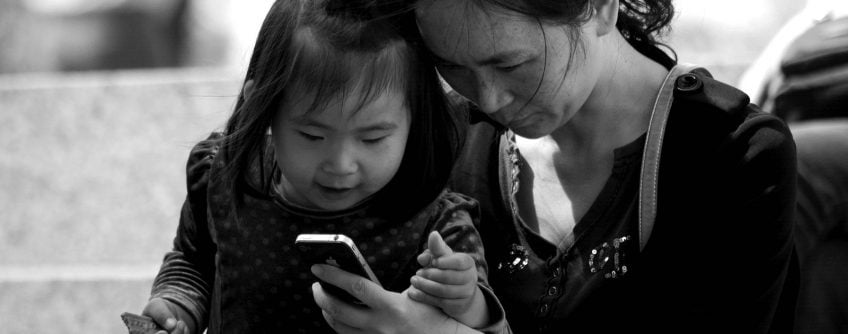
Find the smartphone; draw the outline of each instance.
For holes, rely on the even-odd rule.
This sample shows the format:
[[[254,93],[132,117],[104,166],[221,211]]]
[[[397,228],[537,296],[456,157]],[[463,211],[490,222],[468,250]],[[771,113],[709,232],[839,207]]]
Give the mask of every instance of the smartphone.
[[[311,264],[329,264],[351,273],[364,277],[380,285],[379,281],[370,268],[362,255],[357,248],[353,240],[346,236],[341,234],[299,234],[296,239],[295,244],[301,255],[304,260]],[[359,305],[365,305],[344,290],[336,286],[323,281],[319,279],[319,283],[326,292],[342,300]]]

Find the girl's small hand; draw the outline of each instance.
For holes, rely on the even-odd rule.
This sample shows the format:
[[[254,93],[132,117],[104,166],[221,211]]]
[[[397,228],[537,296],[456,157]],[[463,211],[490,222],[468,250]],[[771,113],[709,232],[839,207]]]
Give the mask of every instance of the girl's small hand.
[[[469,325],[474,326],[467,322],[467,314],[475,303],[482,301],[482,296],[477,285],[477,272],[476,263],[470,255],[463,253],[454,253],[437,232],[432,232],[428,238],[428,249],[418,256],[418,261],[424,268],[420,270],[411,279],[411,286],[409,290],[409,297],[420,302],[439,307],[447,314]]]
[[[153,298],[148,303],[141,314],[152,318],[158,325],[166,330],[157,332],[156,334],[194,334],[195,325],[192,317],[179,306],[160,298]]]

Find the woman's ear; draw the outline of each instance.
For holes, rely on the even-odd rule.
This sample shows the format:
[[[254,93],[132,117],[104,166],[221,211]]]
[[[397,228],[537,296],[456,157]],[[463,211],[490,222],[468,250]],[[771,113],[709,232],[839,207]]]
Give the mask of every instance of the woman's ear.
[[[254,80],[252,79],[248,79],[244,84],[242,94],[242,99],[247,100],[249,96],[253,93],[254,84]]]
[[[592,3],[594,14],[593,19],[597,22],[596,32],[597,36],[603,36],[616,29],[617,17],[618,17],[619,1],[617,0],[593,0]]]

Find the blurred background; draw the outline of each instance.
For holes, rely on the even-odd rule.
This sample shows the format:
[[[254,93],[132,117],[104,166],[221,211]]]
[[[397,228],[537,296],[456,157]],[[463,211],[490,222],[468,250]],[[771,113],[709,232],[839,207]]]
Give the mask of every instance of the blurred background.
[[[185,191],[185,160],[192,145],[223,124],[232,109],[257,31],[271,0],[0,0],[0,322],[4,333],[52,333],[59,332],[126,333],[118,315],[125,310],[140,313],[164,252],[170,249]],[[677,0],[677,14],[666,40],[677,52],[679,60],[709,67],[716,78],[734,85],[780,27],[804,6],[804,0]]]

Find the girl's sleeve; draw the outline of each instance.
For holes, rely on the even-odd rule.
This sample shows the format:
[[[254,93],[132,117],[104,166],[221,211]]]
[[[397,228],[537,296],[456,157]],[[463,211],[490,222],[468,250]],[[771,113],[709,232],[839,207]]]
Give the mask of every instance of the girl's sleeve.
[[[206,194],[210,168],[218,149],[218,145],[221,134],[214,133],[205,140],[197,144],[190,153],[187,164],[187,183],[188,193],[182,208],[178,227],[172,250],[165,255],[161,268],[153,283],[151,298],[158,297],[179,305],[192,316],[198,329],[205,328],[208,316],[211,293],[215,275],[214,262],[216,247],[212,240],[206,218],[207,200]]]
[[[485,333],[512,333],[506,319],[504,310],[488,283],[488,269],[485,257],[482,241],[477,229],[479,225],[479,209],[476,201],[466,196],[455,193],[447,193],[443,198],[443,205],[434,228],[451,248],[455,252],[461,252],[469,254],[475,261],[478,273],[478,284],[485,297],[489,312],[490,324],[483,328],[475,329]]]

